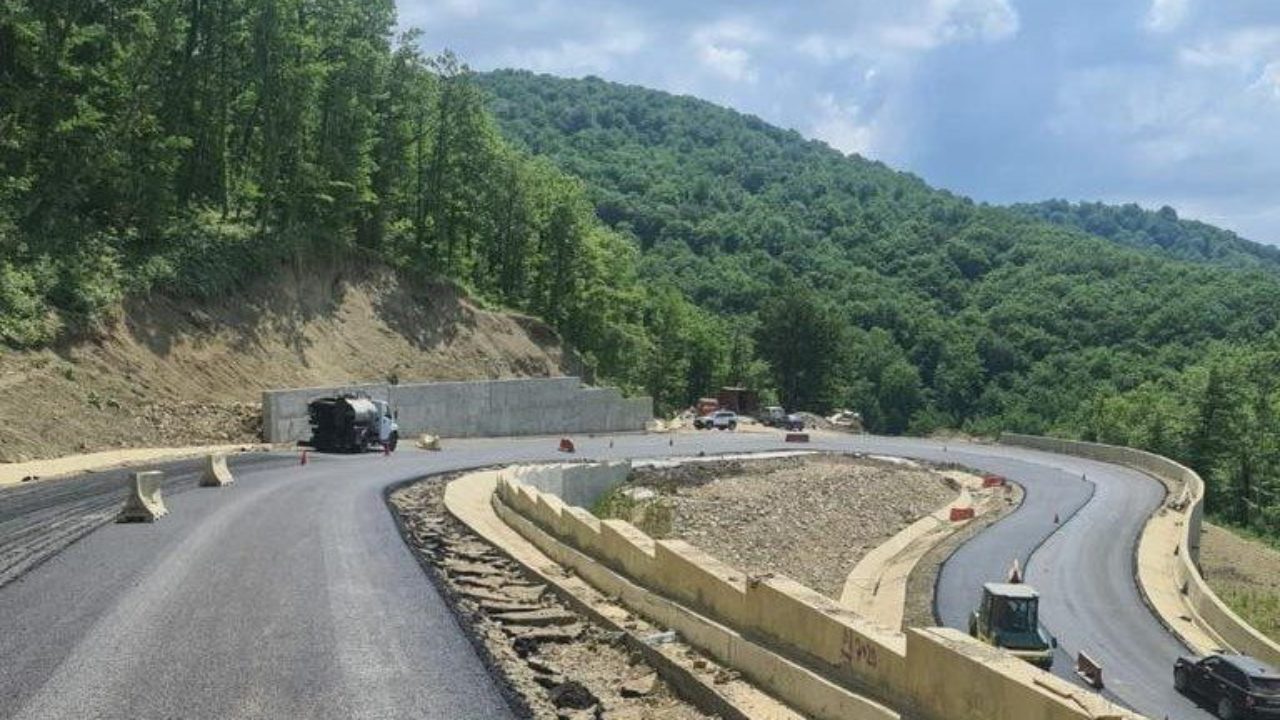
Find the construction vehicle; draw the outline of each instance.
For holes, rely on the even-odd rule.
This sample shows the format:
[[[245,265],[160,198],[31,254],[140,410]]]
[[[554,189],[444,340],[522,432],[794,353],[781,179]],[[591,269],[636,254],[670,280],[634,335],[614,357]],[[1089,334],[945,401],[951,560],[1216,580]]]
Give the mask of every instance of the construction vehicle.
[[[979,640],[1002,649],[1045,670],[1050,670],[1058,642],[1040,627],[1038,620],[1038,594],[1034,588],[1019,582],[984,584],[980,606],[970,617],[969,634]]]
[[[307,407],[312,436],[308,444],[319,451],[354,453],[374,449],[395,450],[398,444],[399,429],[388,403],[360,395],[344,395],[335,397],[324,397],[311,401]],[[379,425],[389,421],[391,428],[388,441],[384,444],[380,440]]]

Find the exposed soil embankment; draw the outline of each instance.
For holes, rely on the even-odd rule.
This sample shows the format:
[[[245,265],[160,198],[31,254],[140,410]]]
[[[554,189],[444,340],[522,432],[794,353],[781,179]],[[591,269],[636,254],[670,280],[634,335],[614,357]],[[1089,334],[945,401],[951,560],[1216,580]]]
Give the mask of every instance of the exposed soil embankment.
[[[683,465],[677,468],[639,469],[621,496],[616,495],[598,510],[606,515],[628,518],[655,536],[681,538],[746,573],[783,573],[838,601],[845,580],[860,558],[908,525],[948,504],[957,494],[940,475],[925,468],[862,458],[823,455],[759,461]],[[636,487],[651,488],[658,496],[639,502],[627,498],[636,496]]]
[[[1280,550],[1257,541],[1245,538],[1219,526],[1205,523],[1202,531],[1200,560],[1205,580],[1216,593],[1237,613],[1254,627],[1275,641],[1280,642]]]
[[[118,319],[96,339],[36,352],[0,352],[0,463],[122,447],[248,442],[259,438],[261,390],[274,387],[307,386],[398,378],[402,381],[447,380],[564,375],[576,370],[553,331],[535,318],[481,310],[449,283],[407,282],[386,269],[355,264],[283,266],[272,279],[259,281],[241,293],[208,304],[157,296],[127,301]]]

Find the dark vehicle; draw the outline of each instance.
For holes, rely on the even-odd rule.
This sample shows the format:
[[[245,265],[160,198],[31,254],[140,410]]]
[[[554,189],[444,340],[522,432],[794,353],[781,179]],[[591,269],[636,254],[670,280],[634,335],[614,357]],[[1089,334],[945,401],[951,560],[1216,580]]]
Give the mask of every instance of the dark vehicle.
[[[380,424],[389,423],[391,432],[385,445],[387,450],[394,451],[398,443],[398,426],[392,418],[390,409],[387,403],[361,396],[345,395],[344,396],[319,398],[309,403],[308,412],[312,435],[309,445],[320,451],[331,452],[362,452],[370,449],[383,447],[380,437]]]
[[[981,641],[1004,649],[1017,657],[1046,670],[1051,668],[1057,641],[1038,625],[1038,593],[1028,585],[1017,583],[988,583],[984,586],[979,608],[970,617],[969,634]]]
[[[799,431],[804,429],[804,421],[803,417],[797,414],[787,414],[783,408],[779,406],[770,406],[765,408],[765,412],[760,419],[761,424],[770,427],[778,428],[790,431]]]
[[[1174,667],[1174,686],[1182,694],[1197,696],[1207,701],[1215,708],[1217,716],[1226,720],[1253,718],[1280,718],[1280,671],[1254,658],[1240,655],[1214,655],[1199,657],[1178,657]]]
[[[713,412],[702,416],[696,417],[693,422],[694,429],[702,430],[711,429],[713,422]]]

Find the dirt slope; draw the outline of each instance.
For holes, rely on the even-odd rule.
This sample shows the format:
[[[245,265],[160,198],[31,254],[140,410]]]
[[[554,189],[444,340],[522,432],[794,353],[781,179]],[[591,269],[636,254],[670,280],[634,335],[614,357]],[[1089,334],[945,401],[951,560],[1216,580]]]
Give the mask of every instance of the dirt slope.
[[[451,284],[403,281],[385,269],[350,264],[285,267],[270,281],[261,281],[238,295],[205,305],[158,296],[127,302],[118,319],[100,338],[37,352],[0,352],[0,463],[117,447],[251,441],[258,438],[262,389],[399,378],[402,382],[575,374],[576,361],[563,350],[555,333],[535,318],[480,310]]]

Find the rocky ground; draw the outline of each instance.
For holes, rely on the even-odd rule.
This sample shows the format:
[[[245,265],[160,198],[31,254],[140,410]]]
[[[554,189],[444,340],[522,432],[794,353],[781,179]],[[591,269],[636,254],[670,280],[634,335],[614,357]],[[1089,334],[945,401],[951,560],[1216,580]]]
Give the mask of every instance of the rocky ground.
[[[429,480],[397,490],[390,499],[399,512],[410,544],[472,635],[478,649],[505,684],[515,707],[522,716],[561,720],[692,720],[710,717],[676,696],[639,655],[631,653],[618,637],[586,620],[540,584],[528,581],[513,562],[476,537],[447,514],[443,507],[443,481]]]
[[[1201,564],[1204,577],[1214,591],[1249,623],[1280,643],[1280,550],[1257,541],[1245,538],[1219,526],[1204,522],[1201,543]]]
[[[654,536],[682,538],[727,563],[749,573],[774,572],[791,577],[837,600],[848,573],[863,555],[921,517],[937,510],[953,499],[956,493],[938,474],[922,467],[847,456],[822,455],[759,461],[686,464],[676,468],[639,469],[629,486],[597,510],[609,516],[627,518]]]

